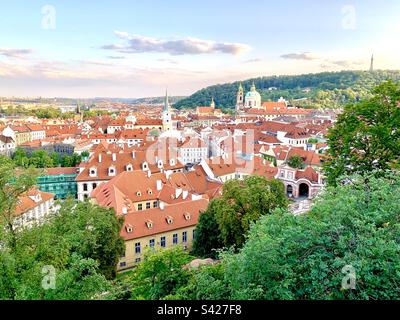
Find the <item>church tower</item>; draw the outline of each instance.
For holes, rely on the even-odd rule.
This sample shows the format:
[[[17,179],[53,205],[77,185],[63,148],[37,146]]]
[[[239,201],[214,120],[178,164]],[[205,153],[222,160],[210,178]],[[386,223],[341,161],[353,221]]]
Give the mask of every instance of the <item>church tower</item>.
[[[373,72],[374,70],[374,57],[372,54],[370,66],[370,70],[368,71]]]
[[[236,114],[237,114],[243,109],[244,103],[244,91],[241,83],[240,83],[237,94],[236,109]]]
[[[166,90],[166,94],[165,98],[163,111],[162,116],[163,131],[171,131],[172,129],[172,117],[170,105],[169,104],[168,93]]]
[[[215,104],[213,96],[210,104],[210,109],[211,107],[214,111],[215,107]]]

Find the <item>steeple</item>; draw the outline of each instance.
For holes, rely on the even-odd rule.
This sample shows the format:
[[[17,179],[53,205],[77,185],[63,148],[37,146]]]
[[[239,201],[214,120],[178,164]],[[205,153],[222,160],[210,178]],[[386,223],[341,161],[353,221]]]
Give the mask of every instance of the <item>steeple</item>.
[[[166,94],[164,103],[164,107],[163,111],[165,112],[169,112],[170,108],[168,95],[168,91],[166,89]]]
[[[215,104],[213,96],[211,102],[210,107],[213,109],[215,109]]]
[[[368,71],[373,72],[374,70],[374,64],[373,66],[374,62],[374,57],[372,53],[371,59],[370,70]]]
[[[252,83],[251,90],[249,91],[254,91],[252,92],[256,91],[256,89],[254,81]]]

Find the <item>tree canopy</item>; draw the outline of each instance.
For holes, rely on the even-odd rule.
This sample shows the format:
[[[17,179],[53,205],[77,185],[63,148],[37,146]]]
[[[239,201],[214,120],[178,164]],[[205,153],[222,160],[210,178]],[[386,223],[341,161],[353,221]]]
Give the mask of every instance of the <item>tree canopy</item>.
[[[329,131],[328,138],[329,149],[328,150],[328,159],[325,163],[325,170],[329,184],[336,183],[337,178],[344,174],[360,173],[373,171],[377,171],[381,173],[388,169],[398,166],[400,162],[400,109],[399,105],[400,97],[400,83],[386,82],[380,85],[373,90],[373,97],[359,103],[347,105],[334,127]]]
[[[245,92],[250,90],[252,83],[254,82],[264,101],[277,101],[281,96],[288,100],[293,105],[308,108],[340,108],[349,103],[366,99],[370,97],[370,90],[383,81],[387,80],[400,81],[400,71],[378,70],[373,72],[363,71],[352,71],[328,72],[290,76],[281,76],[261,77],[247,80],[242,82],[243,87]],[[192,95],[175,103],[174,107],[179,109],[184,108],[193,108],[198,106],[209,105],[213,96],[217,107],[222,108],[233,108],[236,104],[236,96],[240,82],[234,82],[232,83],[220,84],[207,87],[196,92]]]

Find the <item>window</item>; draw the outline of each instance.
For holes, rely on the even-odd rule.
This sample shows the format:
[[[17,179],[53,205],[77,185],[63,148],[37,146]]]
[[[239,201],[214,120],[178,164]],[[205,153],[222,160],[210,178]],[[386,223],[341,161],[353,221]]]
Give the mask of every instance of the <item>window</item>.
[[[125,267],[126,266],[126,262],[120,262],[120,267]]]
[[[88,186],[85,182],[83,185],[83,191],[88,191]]]
[[[143,209],[143,205],[142,204],[138,204],[138,210],[142,210]]]
[[[146,209],[150,209],[151,208],[151,204],[152,203],[148,202],[146,204]]]
[[[163,237],[161,237],[160,242],[161,247],[166,247],[166,240],[165,236]]]
[[[195,228],[192,233],[193,240],[195,237]]]
[[[141,252],[141,248],[140,241],[139,243],[135,243],[135,254],[140,254]]]
[[[96,189],[97,185],[96,183],[93,183],[92,188],[93,190]]]
[[[173,244],[178,244],[178,234],[173,234]]]
[[[187,242],[187,232],[185,231],[183,232],[182,233],[182,242],[185,243]]]
[[[158,203],[159,202],[155,201],[153,203],[153,208],[157,208],[158,207]]]
[[[154,239],[150,239],[149,241],[149,245],[152,249],[155,245],[155,240]]]

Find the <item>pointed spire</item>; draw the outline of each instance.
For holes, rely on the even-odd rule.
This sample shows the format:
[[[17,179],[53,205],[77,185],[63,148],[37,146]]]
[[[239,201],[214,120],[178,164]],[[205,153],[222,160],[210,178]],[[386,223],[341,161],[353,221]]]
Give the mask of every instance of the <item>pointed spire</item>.
[[[371,57],[370,72],[374,71],[374,56],[373,53]]]
[[[256,91],[255,83],[254,80],[253,80],[251,88],[251,91]]]
[[[241,83],[240,81],[239,87],[239,91],[243,91],[242,81]]]
[[[213,96],[212,97],[210,107],[214,109],[215,108],[215,104]]]
[[[164,110],[163,110],[164,112],[168,112],[170,107],[169,104],[168,91],[166,88],[166,94],[164,104]]]

